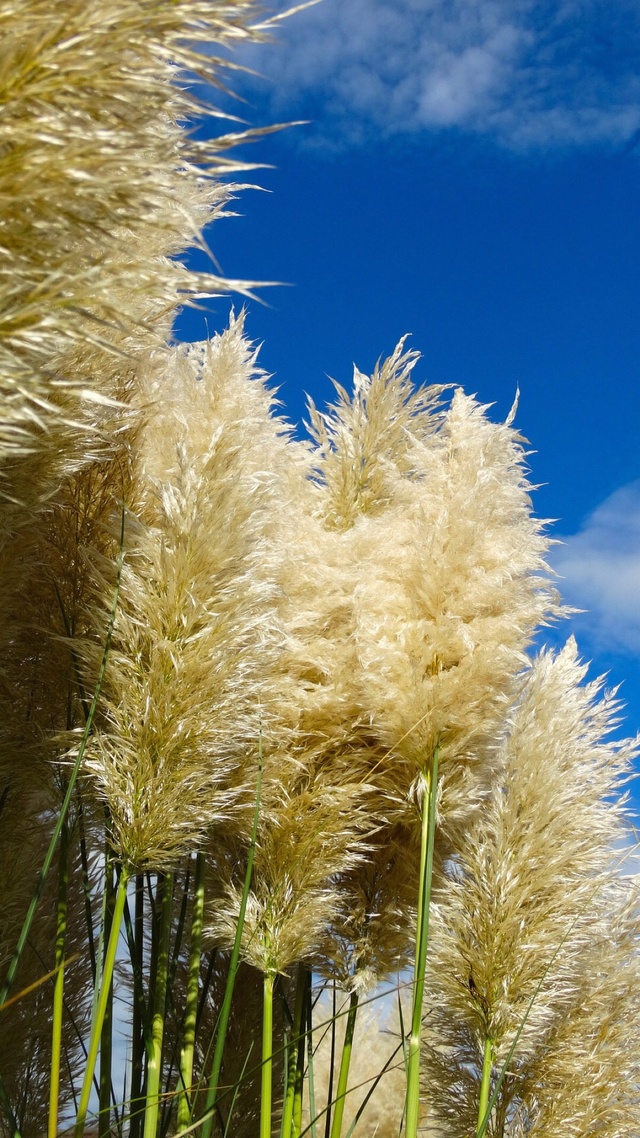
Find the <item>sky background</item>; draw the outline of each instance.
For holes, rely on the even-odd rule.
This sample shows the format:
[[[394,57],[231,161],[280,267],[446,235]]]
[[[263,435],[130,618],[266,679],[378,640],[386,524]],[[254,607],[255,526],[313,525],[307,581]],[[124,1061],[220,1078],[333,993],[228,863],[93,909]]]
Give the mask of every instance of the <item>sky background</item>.
[[[627,704],[626,733],[640,730],[640,320],[640,4],[621,0],[546,3],[535,0],[326,0],[280,23],[274,43],[238,51],[234,59],[261,72],[261,78],[234,81],[247,103],[233,106],[252,126],[306,118],[308,123],[268,137],[243,154],[275,167],[252,175],[267,192],[245,191],[236,204],[241,217],[216,223],[208,237],[222,269],[227,276],[287,282],[287,287],[261,291],[266,304],[248,303],[247,335],[263,344],[259,362],[274,378],[291,419],[302,421],[307,392],[320,404],[331,398],[330,375],[348,387],[354,363],[367,372],[407,333],[423,357],[413,374],[419,382],[456,383],[493,406],[491,416],[505,418],[518,387],[522,393],[516,423],[530,442],[535,512],[555,521],[551,531],[565,542],[552,556],[566,600],[589,611],[561,629],[561,639],[572,629],[595,675],[606,670]],[[181,338],[197,339],[226,325],[229,301],[210,301],[207,315],[183,314],[176,329]]]

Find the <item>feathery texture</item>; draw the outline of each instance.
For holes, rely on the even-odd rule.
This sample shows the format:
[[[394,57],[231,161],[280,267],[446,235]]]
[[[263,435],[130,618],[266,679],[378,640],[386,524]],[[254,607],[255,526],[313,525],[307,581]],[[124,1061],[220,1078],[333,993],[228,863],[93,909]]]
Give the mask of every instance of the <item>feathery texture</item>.
[[[583,684],[586,668],[578,662],[573,640],[556,657],[547,651],[537,659],[510,714],[502,755],[503,767],[480,818],[450,867],[435,904],[426,1018],[425,1090],[436,1135],[439,1123],[452,1138],[472,1133],[477,1120],[483,1048],[489,1039],[498,1071],[533,1000],[496,1107],[493,1134],[632,1134],[638,1126],[637,1065],[631,1045],[637,1031],[636,1000],[630,996],[639,979],[637,906],[627,884],[614,873],[614,847],[624,836],[624,812],[619,790],[637,750],[634,742],[612,742],[606,738],[615,721],[616,703],[598,698],[600,683]],[[620,1077],[632,1064],[634,1077]]]
[[[418,870],[422,774],[440,742],[439,833],[436,862],[461,841],[492,780],[503,719],[535,628],[561,611],[543,558],[548,546],[541,523],[532,517],[523,441],[509,423],[493,424],[478,403],[457,390],[445,410],[442,386],[414,389],[411,376],[418,357],[401,343],[369,379],[357,371],[352,398],[339,388],[337,406],[322,414],[311,408],[315,473],[296,551],[304,570],[287,582],[288,678],[296,677],[300,732],[335,764],[337,758],[379,793],[368,801],[381,829],[367,865],[343,881],[345,907],[324,948],[344,982],[366,987],[409,960],[415,909],[408,892]],[[404,887],[395,894],[383,885],[395,860],[394,849],[403,851],[397,867]]]
[[[3,113],[3,146],[0,158],[0,244],[0,358],[2,366],[0,453],[11,456],[47,444],[47,431],[60,419],[76,418],[87,388],[90,398],[114,397],[113,385],[95,369],[95,347],[122,356],[165,338],[179,297],[225,286],[218,278],[190,273],[173,257],[190,244],[199,244],[202,225],[221,210],[232,189],[209,179],[209,175],[244,168],[223,153],[239,139],[235,134],[204,144],[179,125],[195,113],[216,113],[198,103],[184,78],[196,75],[217,86],[230,67],[203,45],[224,44],[261,35],[250,23],[256,9],[252,0],[71,0],[4,0],[0,6],[0,102]]]
[[[288,788],[280,772],[278,782],[271,790],[269,805],[261,817],[254,864],[253,883],[248,897],[242,944],[244,960],[265,973],[282,974],[291,964],[312,958],[339,907],[341,898],[335,881],[364,858],[366,847],[360,839],[369,829],[369,819],[354,787],[309,782],[308,786]],[[241,889],[231,882],[222,897],[215,898],[209,932],[214,941],[228,948],[233,944],[240,909]]]
[[[282,638],[275,610],[276,579],[274,546],[269,537],[282,489],[273,457],[285,446],[280,422],[270,416],[271,397],[255,367],[254,352],[242,336],[242,321],[234,321],[228,331],[208,344],[168,349],[153,361],[141,396],[148,404],[144,427],[139,430],[132,485],[137,515],[127,520],[126,557],[112,647],[107,667],[99,727],[91,741],[87,769],[110,810],[117,855],[136,867],[168,868],[174,860],[202,842],[210,826],[228,821],[239,804],[248,818],[255,793],[260,735],[268,734],[274,668]],[[102,590],[108,605],[111,587]]]

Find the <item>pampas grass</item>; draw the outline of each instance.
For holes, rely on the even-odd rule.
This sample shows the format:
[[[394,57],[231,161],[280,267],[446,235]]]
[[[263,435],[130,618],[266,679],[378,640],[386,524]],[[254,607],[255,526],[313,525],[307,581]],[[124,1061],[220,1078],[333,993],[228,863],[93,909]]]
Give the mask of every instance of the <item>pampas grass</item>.
[[[546,526],[533,516],[523,436],[459,390],[414,385],[419,356],[402,342],[368,377],[356,370],[352,393],[338,386],[334,407],[310,410],[310,439],[300,443],[282,418],[240,314],[206,344],[175,345],[170,330],[178,305],[229,286],[214,274],[193,274],[178,259],[239,188],[219,179],[247,168],[227,155],[242,131],[202,143],[186,125],[190,115],[218,112],[195,101],[195,83],[225,86],[233,43],[266,33],[250,0],[0,1],[0,102],[2,106],[0,308],[0,561],[3,577],[0,629],[0,963],[7,976],[0,1016],[0,1133],[14,1138],[62,1134],[159,1138],[181,1133],[220,1138],[364,1138],[422,1132],[441,1138],[634,1136],[638,1131],[638,891],[615,862],[628,827],[624,791],[636,754],[636,742],[611,742],[618,706],[587,678],[574,644],[530,658],[533,637],[564,613],[548,567]],[[391,984],[404,993],[391,1010],[379,993]]]

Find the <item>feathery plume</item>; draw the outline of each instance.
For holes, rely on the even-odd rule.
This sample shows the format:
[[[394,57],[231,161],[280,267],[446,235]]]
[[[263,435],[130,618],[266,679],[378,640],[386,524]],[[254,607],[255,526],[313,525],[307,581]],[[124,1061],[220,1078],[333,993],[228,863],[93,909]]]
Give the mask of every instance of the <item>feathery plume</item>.
[[[554,1133],[587,1134],[595,1116],[606,1133],[631,1133],[638,1123],[636,1091],[625,1093],[616,1064],[633,1063],[630,1041],[638,1026],[633,1000],[626,1004],[640,967],[636,951],[637,911],[626,886],[614,875],[614,847],[624,835],[624,813],[619,791],[637,751],[634,741],[608,741],[618,705],[598,698],[601,682],[583,684],[586,668],[579,663],[573,640],[556,657],[547,651],[537,659],[508,718],[508,734],[502,745],[502,770],[463,849],[452,860],[436,901],[428,986],[426,1092],[434,1135],[443,1125],[451,1136],[474,1134],[478,1118],[484,1055],[485,1087],[490,1069],[494,1081],[526,1016],[494,1113],[495,1134],[552,1134],[543,1119],[563,1120]],[[600,1016],[609,1000],[618,1017]],[[627,1129],[615,1129],[625,1116]]]
[[[243,337],[241,319],[209,344],[168,349],[154,360],[141,395],[149,407],[138,437],[132,489],[137,514],[127,522],[126,558],[98,728],[92,740],[86,766],[97,789],[109,804],[115,850],[130,866],[165,869],[184,853],[199,846],[212,825],[227,822],[239,805],[250,812],[256,781],[260,732],[268,732],[274,668],[282,638],[276,615],[276,560],[269,536],[282,488],[270,460],[284,445],[282,425],[269,415],[271,399],[255,366],[255,354]]]
[[[189,75],[222,87],[221,76],[232,67],[205,47],[262,36],[251,20],[256,10],[253,0],[139,0],[81,0],[25,0],[20,5],[4,0],[0,7],[0,104],[3,110],[3,149],[0,158],[1,243],[0,276],[0,360],[2,364],[0,455],[9,456],[48,446],[48,431],[56,424],[87,414],[82,405],[87,397],[95,407],[118,396],[109,373],[126,368],[128,355],[165,339],[180,298],[226,287],[218,277],[189,272],[174,257],[187,246],[201,244],[202,225],[222,211],[233,190],[210,176],[247,168],[224,153],[241,136],[237,133],[207,143],[195,138],[180,124],[195,115],[218,113],[195,99]],[[99,368],[106,354],[118,357],[118,368]]]

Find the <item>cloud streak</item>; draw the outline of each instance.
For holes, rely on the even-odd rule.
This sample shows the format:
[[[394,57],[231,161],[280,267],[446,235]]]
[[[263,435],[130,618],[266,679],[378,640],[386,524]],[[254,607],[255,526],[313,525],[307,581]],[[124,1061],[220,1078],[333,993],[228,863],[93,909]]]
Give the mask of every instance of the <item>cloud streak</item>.
[[[640,650],[640,479],[619,489],[591,513],[578,533],[563,539],[564,544],[555,551],[553,566],[563,579],[560,583],[563,594],[570,603],[588,611],[576,621],[598,650],[638,654]]]
[[[406,136],[453,129],[491,137],[501,145],[518,150],[600,144],[624,147],[640,128],[640,81],[636,65],[640,44],[640,10],[635,0],[437,0],[323,0],[319,4],[282,22],[279,33],[280,48],[252,48],[251,65],[271,79],[271,109],[277,114],[308,114],[316,123],[315,137],[340,146],[369,141],[372,136]]]

